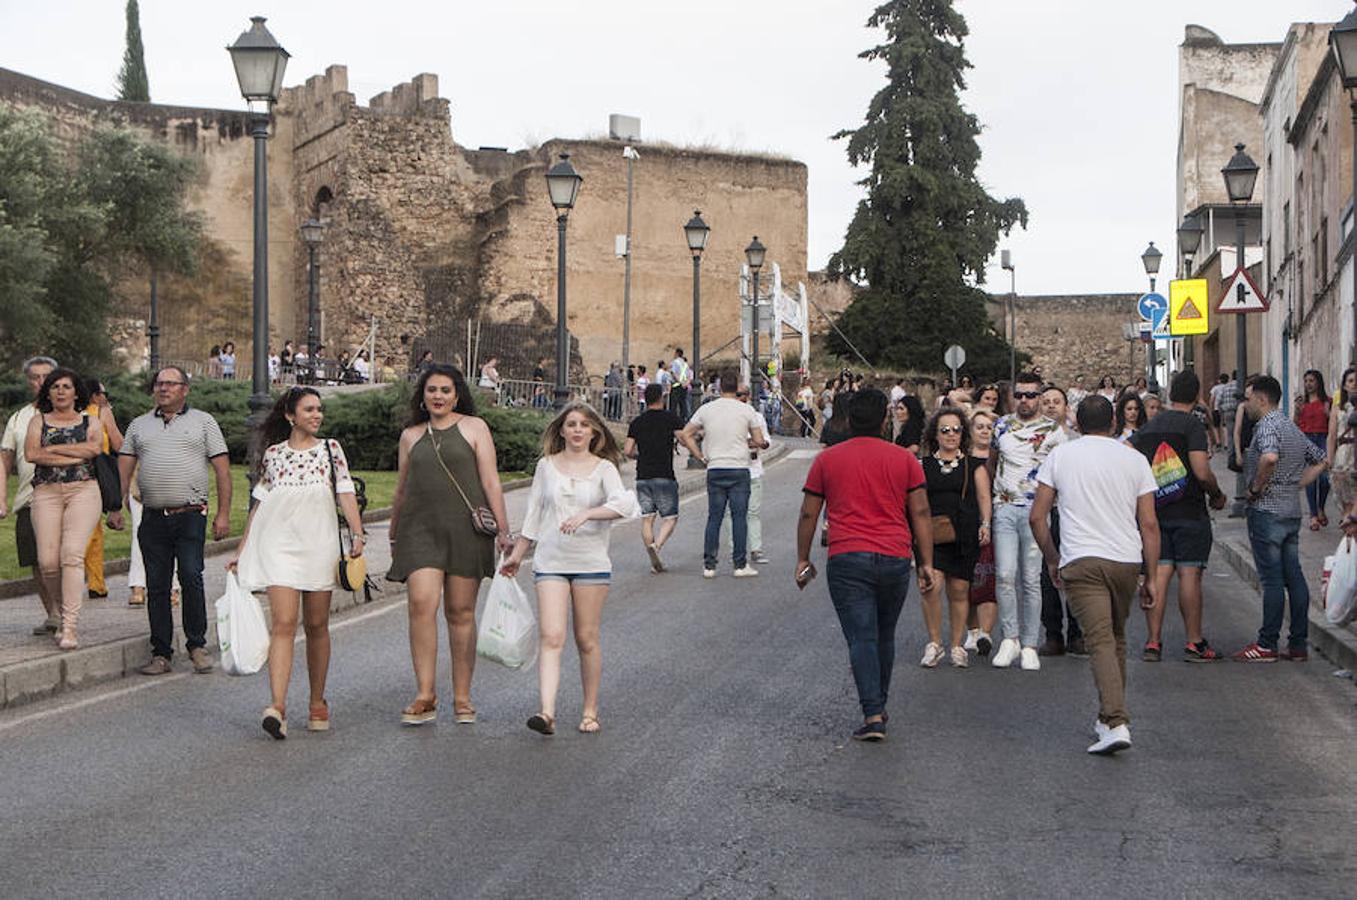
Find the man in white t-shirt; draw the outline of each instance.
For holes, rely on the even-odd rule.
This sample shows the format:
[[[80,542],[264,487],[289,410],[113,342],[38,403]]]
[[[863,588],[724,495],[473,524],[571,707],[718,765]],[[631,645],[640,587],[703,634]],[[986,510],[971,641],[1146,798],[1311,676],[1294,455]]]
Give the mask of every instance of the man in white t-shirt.
[[[1142,608],[1151,609],[1160,602],[1157,585],[1160,538],[1154,502],[1157,484],[1145,456],[1112,437],[1115,428],[1112,404],[1097,394],[1082,401],[1075,414],[1083,438],[1055,448],[1042,465],[1037,478],[1038,486],[1028,519],[1053,581],[1064,588],[1083,632],[1100,698],[1100,711],[1094,727],[1097,739],[1088,749],[1090,754],[1108,755],[1131,746],[1125,698],[1125,624],[1138,581]],[[1060,514],[1060,545],[1058,550],[1046,519],[1056,503]]]
[[[751,578],[759,573],[747,562],[748,510],[751,490],[750,463],[751,450],[766,449],[769,445],[763,420],[749,404],[740,402],[736,397],[738,382],[735,371],[725,371],[720,376],[721,397],[699,407],[682,432],[690,439],[702,435],[703,456],[700,460],[707,468],[708,517],[704,538],[704,577],[715,578],[721,523],[728,505],[732,518],[734,576]]]

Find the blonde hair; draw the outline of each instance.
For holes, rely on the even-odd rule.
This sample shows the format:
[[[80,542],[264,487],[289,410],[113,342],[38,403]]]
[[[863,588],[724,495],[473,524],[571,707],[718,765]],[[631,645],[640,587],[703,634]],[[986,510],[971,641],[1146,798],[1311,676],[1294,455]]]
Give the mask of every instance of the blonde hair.
[[[549,456],[562,452],[565,448],[565,440],[563,434],[564,424],[571,413],[579,413],[584,417],[594,432],[594,436],[590,441],[589,452],[616,465],[620,465],[622,461],[622,454],[616,439],[607,427],[598,413],[590,404],[582,401],[574,401],[567,404],[546,428],[543,435],[542,452],[543,456]]]

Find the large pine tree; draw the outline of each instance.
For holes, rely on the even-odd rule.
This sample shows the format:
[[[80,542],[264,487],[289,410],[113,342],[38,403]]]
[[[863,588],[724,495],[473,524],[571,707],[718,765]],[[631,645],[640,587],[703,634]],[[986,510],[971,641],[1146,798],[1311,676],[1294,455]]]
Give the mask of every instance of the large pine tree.
[[[119,100],[146,102],[150,101],[148,76],[145,65],[144,52],[139,21],[139,8],[137,0],[127,0],[126,9],[126,26],[124,59],[117,77]]]
[[[848,277],[863,288],[838,321],[838,326],[865,355],[880,363],[924,371],[942,370],[944,348],[955,342],[967,349],[967,369],[985,376],[1008,372],[1008,344],[989,322],[980,285],[1000,234],[1028,221],[1026,207],[1020,199],[995,200],[977,180],[979,122],[960,103],[959,94],[964,88],[966,22],[948,0],[890,0],[875,9],[866,26],[883,29],[888,40],[859,54],[863,58],[887,63],[887,85],[872,98],[863,126],[834,135],[848,140],[847,151],[853,166],[871,165],[871,173],[859,183],[867,189],[846,232],[844,246],[829,262],[830,277]],[[843,355],[849,350],[839,335],[831,334],[830,349]]]

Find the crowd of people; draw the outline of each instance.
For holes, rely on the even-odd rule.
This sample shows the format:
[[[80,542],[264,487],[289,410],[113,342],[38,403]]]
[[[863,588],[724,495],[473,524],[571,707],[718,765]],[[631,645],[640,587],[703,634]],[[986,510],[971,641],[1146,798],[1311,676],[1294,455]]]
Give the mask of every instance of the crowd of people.
[[[1310,528],[1322,528],[1330,483],[1342,507],[1341,529],[1357,535],[1352,433],[1357,424],[1357,370],[1348,369],[1331,399],[1318,372],[1309,372],[1291,417],[1282,412],[1281,386],[1270,375],[1249,376],[1241,404],[1228,376],[1204,397],[1193,371],[1174,375],[1165,402],[1141,385],[1062,388],[1028,372],[1005,384],[947,386],[930,414],[912,384],[900,379],[886,393],[850,371],[796,397],[823,445],[806,478],[797,536],[796,584],[804,588],[817,574],[810,558],[816,531],[828,552],[827,585],[846,640],[864,719],[854,738],[884,740],[896,626],[912,577],[918,584],[927,639],[920,665],[968,668],[975,656],[997,667],[1039,672],[1043,656],[1089,656],[1101,701],[1089,753],[1113,753],[1131,746],[1125,685],[1126,621],[1137,595],[1146,618],[1145,662],[1164,658],[1165,597],[1176,573],[1184,660],[1203,664],[1225,658],[1204,636],[1202,576],[1214,543],[1209,511],[1227,503],[1208,460],[1221,447],[1245,476],[1248,531],[1263,590],[1263,618],[1256,640],[1231,655],[1243,663],[1306,659],[1308,592],[1298,557],[1302,488],[1310,506]],[[455,722],[474,722],[475,606],[480,582],[497,572],[513,577],[531,549],[540,627],[539,708],[526,725],[545,736],[555,733],[562,650],[570,627],[581,659],[581,733],[602,729],[600,623],[612,576],[610,528],[616,520],[639,518],[644,553],[659,574],[680,513],[674,453],[680,444],[705,468],[707,502],[701,575],[714,580],[724,554],[735,578],[757,577],[762,563],[762,458],[773,432],[751,389],[730,369],[717,374],[714,396],[692,406],[681,352],[642,387],[643,412],[632,420],[621,447],[600,412],[585,402],[569,402],[546,427],[521,532],[512,535],[497,470],[494,441],[461,370],[435,361],[421,366],[399,448],[388,579],[407,585],[414,698],[399,715],[414,726],[437,719],[438,612],[448,620]],[[174,365],[156,373],[152,408],[120,431],[101,387],[44,356],[23,364],[33,400],[10,416],[0,446],[0,516],[16,514],[20,563],[34,568],[45,618],[34,634],[51,634],[63,650],[76,649],[82,601],[106,591],[101,579],[101,516],[118,529],[128,507],[143,578],[131,598],[147,607],[152,655],[147,676],[173,671],[173,596],[180,597],[185,651],[195,672],[211,672],[203,578],[204,541],[228,535],[231,485],[226,446],[217,421],[189,404],[190,378]],[[309,684],[308,729],[327,730],[330,594],[337,587],[333,552],[317,553],[318,536],[333,534],[342,554],[361,558],[367,541],[343,446],[323,438],[324,402],[313,386],[294,386],[281,393],[268,419],[249,521],[230,567],[246,590],[267,592],[272,613],[269,700],[261,724],[275,739],[287,736],[287,691],[298,623],[305,629]],[[628,457],[638,463],[634,491],[625,486],[618,467]],[[112,506],[98,469],[116,457]],[[497,377],[493,357],[480,370],[479,388]],[[5,485],[10,471],[20,476],[12,506]],[[1289,607],[1290,626],[1285,649],[1280,634]],[[218,505],[207,508],[213,479]]]

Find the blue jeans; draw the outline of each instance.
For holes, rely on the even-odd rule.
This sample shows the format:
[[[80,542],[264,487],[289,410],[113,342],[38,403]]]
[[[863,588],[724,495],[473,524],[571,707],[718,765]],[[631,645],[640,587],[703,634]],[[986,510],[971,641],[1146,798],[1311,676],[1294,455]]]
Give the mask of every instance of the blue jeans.
[[[1042,595],[1041,590],[1042,555],[1031,530],[1028,518],[1030,508],[1009,503],[995,504],[993,516],[993,538],[996,572],[996,595],[1002,633],[1005,639],[1018,638],[1023,647],[1037,648],[1041,630]]]
[[[1330,489],[1330,476],[1326,473],[1304,488],[1311,517],[1317,516],[1324,510]],[[1326,450],[1327,434],[1311,434],[1307,433],[1306,437],[1312,444],[1322,450]]]
[[[182,616],[186,651],[206,646],[207,619],[203,578],[204,551],[207,517],[196,510],[169,515],[148,508],[144,512],[137,538],[145,566],[147,579],[147,607],[153,655],[171,659],[174,626],[170,601],[171,586],[177,561],[181,592]]]
[[[849,650],[850,663],[864,717],[879,715],[885,711],[894,662],[896,625],[908,593],[912,566],[910,559],[866,552],[849,552],[831,556],[826,566],[827,585]]]
[[[1263,510],[1249,509],[1247,513],[1248,533],[1263,594],[1263,622],[1258,634],[1258,644],[1269,649],[1277,650],[1288,593],[1290,601],[1290,619],[1289,648],[1299,650],[1306,648],[1308,632],[1309,589],[1299,558],[1300,518],[1282,518]]]
[[[748,511],[751,481],[748,469],[708,469],[706,478],[708,501],[708,517],[704,537],[704,568],[713,570],[716,566],[721,524],[728,504],[731,511],[733,547],[732,561],[735,569],[743,568],[746,564],[747,548]]]

